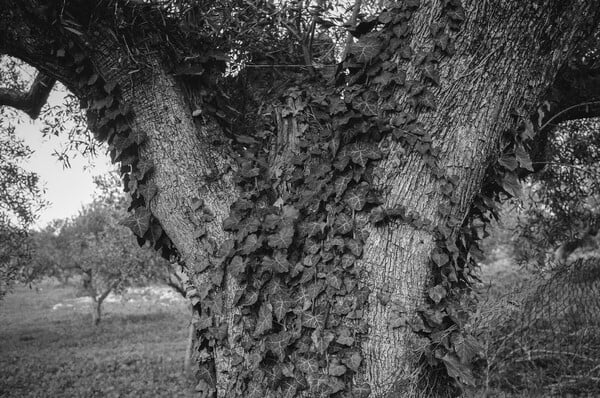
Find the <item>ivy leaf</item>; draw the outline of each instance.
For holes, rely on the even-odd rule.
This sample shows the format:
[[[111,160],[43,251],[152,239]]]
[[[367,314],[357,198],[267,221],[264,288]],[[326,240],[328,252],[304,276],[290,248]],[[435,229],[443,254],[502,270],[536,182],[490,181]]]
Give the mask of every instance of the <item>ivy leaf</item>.
[[[150,160],[144,159],[140,160],[139,160],[136,166],[137,171],[135,173],[140,180],[146,177],[147,174],[151,172],[154,168],[153,164]]]
[[[286,225],[280,229],[277,233],[269,236],[268,239],[268,243],[270,247],[282,249],[287,249],[291,244],[293,240],[294,233],[294,229],[291,225]]]
[[[339,363],[339,360],[333,360],[330,364],[328,370],[328,374],[332,376],[340,376],[345,375],[347,367]]]
[[[151,213],[144,207],[139,207],[124,220],[120,223],[132,230],[134,234],[142,238],[150,226]]]
[[[318,362],[316,359],[299,356],[296,360],[295,364],[298,370],[307,375],[313,375],[318,373],[319,369]]]
[[[392,21],[393,17],[390,11],[384,11],[380,13],[378,17],[379,22],[383,24],[386,24]]]
[[[131,139],[130,135],[122,134],[116,134],[113,138],[111,145],[116,151],[118,155],[119,154],[135,142]]]
[[[275,254],[274,258],[267,257],[263,260],[263,264],[274,273],[284,273],[289,271],[290,265],[284,253],[278,250]]]
[[[235,242],[231,239],[226,239],[220,246],[216,254],[216,257],[227,257],[232,254],[233,251],[235,246]]]
[[[363,244],[359,241],[355,239],[348,239],[345,243],[346,247],[351,251],[354,256],[359,257],[362,253],[363,248]]]
[[[344,200],[349,207],[353,210],[358,211],[362,210],[366,202],[366,198],[368,191],[369,187],[367,183],[363,183],[358,187],[346,193]]]
[[[113,80],[113,81],[105,83],[104,88],[105,91],[110,94],[116,88],[117,84],[116,80]]]
[[[432,327],[437,327],[437,328],[441,327],[444,321],[445,314],[439,309],[428,308],[422,311],[421,313],[423,317],[428,323]]]
[[[148,137],[144,130],[139,129],[135,129],[130,132],[130,139],[138,145],[140,145],[146,141]]]
[[[246,169],[242,169],[240,173],[243,178],[248,179],[256,177],[260,175],[260,169],[256,167],[257,168]]]
[[[464,336],[456,333],[451,337],[451,342],[461,362],[465,364],[470,364],[476,356],[483,356],[483,348],[477,339],[471,335]]]
[[[430,288],[428,293],[430,298],[437,304],[441,302],[442,299],[446,297],[447,293],[446,289],[441,285],[437,285],[431,288]]]
[[[312,305],[312,298],[311,298],[307,289],[303,287],[301,287],[296,293],[294,297],[295,302],[301,306],[302,306],[302,310],[305,311],[309,309]]]
[[[299,211],[294,206],[286,205],[284,205],[282,211],[282,217],[290,222],[292,222],[296,220],[300,215]]]
[[[353,54],[359,62],[367,62],[371,60],[379,54],[381,48],[381,44],[380,40],[376,37],[364,36],[358,42],[351,45],[349,49],[349,53]]]
[[[239,229],[236,237],[239,243],[247,236],[253,233],[257,232],[261,224],[259,218],[252,216],[249,217],[246,217],[244,221],[240,222]]]
[[[314,254],[310,254],[306,256],[305,256],[303,260],[302,261],[303,265],[307,266],[308,267],[313,267],[317,265],[321,257],[322,256]]]
[[[499,164],[510,171],[513,171],[517,169],[518,165],[517,159],[514,155],[510,154],[504,154],[498,161]]]
[[[426,65],[423,71],[424,76],[428,79],[432,81],[436,86],[440,86],[440,76],[439,72],[436,67],[435,64],[429,63],[431,64]]]
[[[371,396],[371,389],[369,384],[367,383],[364,383],[354,386],[353,391],[353,397],[358,398],[367,398]]]
[[[392,328],[398,328],[403,327],[407,325],[407,318],[405,314],[394,312],[389,322],[389,326]]]
[[[320,245],[314,240],[309,238],[305,240],[304,249],[307,253],[312,254],[316,254],[320,249]]]
[[[243,295],[243,299],[240,304],[240,306],[244,307],[253,305],[258,301],[259,293],[257,290],[251,289],[253,290],[246,290]]]
[[[355,256],[351,254],[347,253],[346,253],[342,256],[341,260],[341,264],[343,268],[348,268],[355,264]]]
[[[338,170],[342,171],[343,170],[348,166],[350,159],[350,157],[345,153],[338,153],[338,156],[334,163],[334,167]]]
[[[369,144],[363,142],[359,143],[351,144],[348,148],[348,153],[353,163],[357,164],[363,167],[365,167],[367,163],[370,159],[375,160],[381,158],[381,153],[377,147],[373,143]]]
[[[236,279],[245,272],[246,265],[244,260],[242,257],[238,256],[234,256],[227,268],[229,273]]]
[[[98,79],[98,74],[94,73],[89,78],[87,82],[87,85],[91,86],[95,84]]]
[[[515,150],[515,152],[516,158],[520,166],[521,167],[525,169],[533,172],[532,162],[528,152],[524,149],[523,145],[518,145]]]
[[[148,240],[154,244],[158,243],[163,231],[161,226],[159,222],[155,219],[154,219],[147,231],[144,237]]]
[[[515,173],[506,173],[502,180],[502,186],[505,191],[511,195],[516,197],[519,196],[521,190],[521,186]]]
[[[306,222],[301,225],[301,232],[303,236],[305,236],[309,238],[317,235],[323,232],[327,224],[324,222]]]
[[[284,361],[286,354],[286,349],[290,341],[291,335],[286,331],[281,331],[281,332],[267,336],[265,343],[267,349],[277,356],[280,362]]]
[[[303,313],[302,316],[302,325],[311,328],[315,329],[324,327],[325,323],[325,316],[324,314],[316,313]]]
[[[323,251],[322,253],[321,251],[322,261],[324,263],[328,262],[334,258],[335,258],[335,255],[330,251]]]
[[[344,239],[338,236],[329,239],[325,242],[324,246],[325,250],[329,251],[330,250],[335,247],[339,248],[343,248],[345,244]]]
[[[379,74],[373,79],[373,83],[378,84],[384,86],[388,84],[392,81],[393,81],[394,75],[392,72],[388,71],[384,71],[384,72]]]
[[[148,205],[152,199],[157,195],[158,189],[155,183],[151,181],[144,184],[142,184],[138,185],[138,190],[139,194],[143,196],[145,201],[146,205]]]
[[[363,115],[367,117],[371,116],[375,116],[378,114],[377,107],[377,101],[370,101],[362,97],[356,97],[352,102],[354,109],[358,110]]]
[[[463,8],[459,6],[459,7],[452,9],[446,11],[446,15],[452,20],[457,23],[459,23],[465,20],[466,18],[465,13]]]
[[[386,219],[387,215],[385,210],[380,206],[377,207],[372,209],[369,215],[369,221],[374,224],[377,225],[377,224],[382,222]]]
[[[293,305],[293,300],[285,293],[279,293],[270,297],[270,301],[272,306],[275,317],[278,322],[282,322],[285,316],[291,309]]]
[[[435,110],[437,107],[435,97],[431,91],[427,89],[425,89],[421,95],[417,97],[417,100],[418,104],[428,109],[430,109]]]
[[[342,282],[341,278],[337,275],[333,273],[328,273],[326,277],[327,284],[333,288],[339,291],[342,287]]]
[[[347,109],[346,105],[343,99],[337,96],[330,96],[329,98],[328,96],[329,102],[329,114],[333,116],[339,113],[344,113]]]
[[[351,173],[346,173],[336,179],[334,183],[334,186],[336,195],[336,199],[340,198],[346,190],[349,182],[353,179]]]
[[[459,359],[455,354],[448,353],[443,357],[441,359],[446,368],[448,375],[461,383],[466,385],[475,386],[475,380],[471,371],[468,365],[461,363]]]
[[[441,267],[448,263],[450,259],[449,258],[447,254],[438,250],[436,250],[432,255],[432,259],[437,266]]]
[[[272,329],[272,325],[273,309],[271,304],[268,302],[263,302],[259,310],[258,318],[254,333],[255,336],[259,336]]]
[[[256,235],[252,234],[247,236],[241,249],[241,253],[245,255],[248,255],[255,252],[261,245]]]
[[[234,231],[238,230],[240,226],[241,220],[240,215],[235,212],[231,212],[229,216],[223,222],[223,229],[226,231]]]
[[[263,222],[262,223],[263,228],[266,230],[273,230],[279,225],[281,221],[281,217],[279,215],[273,214],[270,214],[266,215]]]
[[[344,213],[340,213],[337,217],[334,224],[335,230],[342,235],[351,232],[353,228],[353,221],[351,217]]]
[[[350,331],[348,327],[342,326],[338,331],[338,337],[336,338],[336,342],[342,345],[351,346],[353,345],[355,340],[352,336]]]
[[[265,391],[264,386],[259,382],[255,380],[250,380],[247,387],[245,394],[246,398],[259,398],[264,397]],[[211,396],[211,394],[207,393],[206,394],[202,394],[201,396],[206,397]]]
[[[358,370],[362,361],[362,357],[359,352],[353,351],[346,358],[342,360],[342,363],[355,372],[358,372]]]

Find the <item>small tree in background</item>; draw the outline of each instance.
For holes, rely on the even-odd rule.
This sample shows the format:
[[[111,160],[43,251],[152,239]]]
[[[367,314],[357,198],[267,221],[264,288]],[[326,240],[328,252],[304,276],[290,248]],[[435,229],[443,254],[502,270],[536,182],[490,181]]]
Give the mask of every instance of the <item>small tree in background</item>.
[[[147,248],[139,247],[130,231],[120,223],[126,212],[124,198],[117,191],[116,176],[110,175],[106,177],[96,179],[97,193],[95,200],[82,208],[78,215],[70,219],[55,222],[43,230],[34,234],[35,254],[30,269],[31,279],[42,276],[56,276],[63,279],[76,275],[81,277],[83,294],[91,298],[93,309],[93,321],[96,325],[101,321],[102,305],[111,292],[118,293],[131,286],[143,285],[156,281],[165,281],[171,271],[169,263]]]
[[[39,198],[41,193],[38,183],[38,176],[23,169],[21,165],[33,152],[20,140],[15,136],[14,125],[6,122],[8,114],[14,112],[0,107],[0,299],[4,296],[14,282],[24,278],[23,268],[29,261],[29,247],[27,239],[27,230],[35,219],[37,213],[43,205],[43,201]]]

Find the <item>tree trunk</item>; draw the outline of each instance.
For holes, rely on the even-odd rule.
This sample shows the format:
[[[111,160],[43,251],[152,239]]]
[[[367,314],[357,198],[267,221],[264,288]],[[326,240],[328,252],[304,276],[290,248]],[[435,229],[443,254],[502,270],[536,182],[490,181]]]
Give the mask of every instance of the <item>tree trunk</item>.
[[[390,209],[401,207],[429,224],[406,222],[364,225],[368,236],[356,265],[360,288],[347,297],[357,302],[365,294],[367,306],[353,310],[353,318],[346,321],[358,356],[338,358],[337,351],[314,356],[320,380],[297,380],[298,396],[316,396],[313,384],[325,395],[329,382],[344,381],[348,395],[377,397],[417,396],[421,388],[419,367],[429,340],[411,326],[418,318],[418,310],[431,303],[428,292],[438,282],[431,258],[439,246],[441,230],[445,244],[452,246],[482,185],[487,167],[498,159],[504,148],[503,133],[519,128],[515,113],[527,118],[547,94],[560,67],[564,64],[581,38],[591,30],[589,22],[597,18],[600,6],[596,1],[574,1],[567,8],[559,1],[464,1],[466,19],[453,38],[455,53],[442,57],[437,67],[440,84],[428,88],[437,104],[413,108],[409,89],[397,89],[393,95],[394,106],[384,112],[387,122],[412,112],[421,131],[431,138],[436,165],[453,184],[434,176],[429,158],[392,140],[382,139],[378,146],[389,154],[376,165],[372,186],[385,194],[383,208]],[[223,221],[230,215],[230,207],[243,193],[235,182],[237,166],[233,149],[223,144],[224,133],[211,116],[194,117],[195,106],[190,99],[190,90],[183,79],[172,76],[159,57],[150,52],[142,56],[145,66],[131,74],[130,53],[103,30],[88,39],[90,62],[104,81],[118,84],[122,102],[132,107],[131,129],[147,137],[136,156],[155,165],[153,174],[144,184],[155,184],[157,194],[147,198],[146,206],[186,262],[202,312],[200,322],[206,324],[198,345],[202,365],[198,389],[208,396],[281,396],[283,386],[261,380],[293,379],[298,373],[297,355],[312,354],[282,351],[283,359],[268,350],[256,329],[249,330],[243,322],[262,310],[269,314],[268,328],[283,327],[272,318],[272,305],[263,297],[253,308],[253,314],[237,305],[244,286],[218,250],[233,235],[223,229]],[[418,55],[433,49],[432,22],[443,20],[442,1],[432,0],[423,2],[411,18],[412,34],[409,45],[415,55],[408,61],[394,53],[391,59],[405,69],[407,83],[421,81],[422,70],[416,66]],[[0,33],[9,32],[18,51],[4,45],[6,51],[59,78],[81,95],[67,69],[59,65],[55,67],[35,54],[47,44],[31,30],[16,40],[15,29],[0,18]],[[322,328],[299,324],[297,340],[318,346],[328,339],[341,338]],[[321,296],[299,306],[336,306]],[[276,187],[284,186],[289,175],[284,172],[274,174]],[[270,156],[272,169],[282,167],[282,156]],[[13,1],[0,1],[8,9],[20,9]],[[292,246],[303,247],[297,231]],[[295,148],[279,148],[280,153],[296,152]],[[356,221],[368,219],[368,214],[356,214]],[[324,209],[317,209],[326,220],[329,214]],[[273,368],[285,374],[272,376]],[[295,139],[280,142],[297,145]],[[204,199],[199,212],[197,198]],[[376,85],[367,79],[363,86]],[[260,348],[262,357],[253,357]],[[278,360],[286,365],[273,366]],[[409,322],[397,322],[400,316]],[[306,212],[303,217],[316,216]]]
[[[189,376],[193,375],[194,368],[193,367],[193,360],[194,348],[196,345],[196,330],[195,321],[197,321],[197,312],[191,304],[189,304],[190,315],[190,319],[188,329],[188,335],[187,339],[185,355],[184,360],[184,370],[185,374]]]
[[[100,324],[101,320],[101,310],[102,302],[98,300],[94,297],[92,301],[92,315],[93,325],[97,327]]]

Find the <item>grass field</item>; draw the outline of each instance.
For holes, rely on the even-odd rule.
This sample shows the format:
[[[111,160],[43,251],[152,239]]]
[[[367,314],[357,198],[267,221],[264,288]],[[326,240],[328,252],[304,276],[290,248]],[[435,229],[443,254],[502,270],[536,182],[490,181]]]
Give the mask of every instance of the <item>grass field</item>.
[[[111,300],[103,306],[103,321],[98,327],[93,327],[89,304],[75,296],[75,288],[46,283],[37,288],[18,287],[0,302],[0,397],[191,397],[189,384],[182,372],[187,333],[188,315],[186,303],[177,297],[161,298],[155,289],[147,289],[130,294],[127,301]]]

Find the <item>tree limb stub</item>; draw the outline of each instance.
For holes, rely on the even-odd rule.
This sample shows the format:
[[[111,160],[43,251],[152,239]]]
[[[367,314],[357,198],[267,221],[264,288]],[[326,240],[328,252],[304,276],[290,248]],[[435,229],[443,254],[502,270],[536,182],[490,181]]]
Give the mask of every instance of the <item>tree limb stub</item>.
[[[0,88],[0,105],[6,105],[23,111],[33,119],[36,119],[39,115],[42,107],[47,101],[48,97],[54,86],[56,79],[39,71],[29,91],[25,92],[7,88]]]

